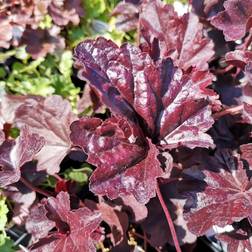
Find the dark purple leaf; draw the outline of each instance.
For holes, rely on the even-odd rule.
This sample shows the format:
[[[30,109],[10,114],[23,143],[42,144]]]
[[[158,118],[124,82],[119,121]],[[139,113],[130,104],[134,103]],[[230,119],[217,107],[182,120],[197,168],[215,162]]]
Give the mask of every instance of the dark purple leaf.
[[[227,41],[236,40],[243,38],[248,30],[251,26],[252,8],[252,1],[250,0],[228,0],[224,2],[224,6],[225,10],[219,13],[214,17],[212,18],[211,23],[213,25],[217,28],[223,31],[225,38]]]
[[[195,241],[196,237],[188,230],[186,221],[183,217],[183,207],[185,203],[184,199],[180,197],[179,193],[177,191],[177,180],[160,186],[161,191],[166,205],[171,215],[176,231],[180,244],[191,243]],[[143,220],[140,224],[148,235],[150,235],[149,239],[152,246],[156,247],[163,246],[168,242],[173,245],[172,237],[169,229],[167,225],[167,221],[165,215],[158,199],[154,198],[146,205],[148,210],[148,214],[147,218]]]
[[[47,231],[52,225],[53,222],[57,229],[58,230],[53,232],[49,235],[41,239],[36,243],[31,246],[31,251],[38,252],[47,252],[51,251],[56,252],[68,251],[77,252],[81,251],[94,252],[96,251],[94,244],[97,240],[94,240],[92,234],[98,227],[101,221],[101,214],[97,212],[93,212],[85,207],[74,210],[70,210],[70,202],[68,193],[64,192],[60,192],[56,198],[50,197],[46,200],[43,200],[42,203],[43,207],[40,206],[34,210],[39,212],[34,212],[32,216],[36,222],[32,224],[40,223],[39,224],[45,223],[45,215],[50,222],[46,222]],[[33,226],[32,231],[37,233],[38,229],[37,231]],[[40,220],[38,214],[41,214],[41,218]]]
[[[250,51],[239,50],[236,50],[229,52],[225,55],[225,59],[227,63],[231,64],[244,69],[247,63],[252,60],[252,52]]]
[[[241,84],[240,90],[241,88],[241,96],[237,99],[239,104],[243,104],[242,114],[243,118],[246,123],[252,124],[252,53],[249,51],[236,50],[226,54],[226,60],[227,62],[244,70],[244,74],[246,78],[244,78],[240,80],[242,85]]]
[[[15,113],[18,107],[24,103],[31,104],[35,103],[34,102],[43,100],[44,99],[40,96],[36,96],[26,95],[28,96],[20,95],[15,95],[5,94],[2,98],[1,96],[0,113],[1,119],[3,122],[4,123],[13,124],[13,123],[15,119]]]
[[[9,48],[12,37],[12,27],[10,23],[9,22],[8,18],[3,14],[1,15],[0,16],[0,47],[3,48]]]
[[[218,235],[217,238],[221,241],[225,243],[227,247],[227,251],[237,252],[252,251],[252,244],[250,235],[241,229],[240,230],[222,234]]]
[[[80,114],[84,112],[90,110],[88,109],[92,109],[92,113],[105,113],[106,109],[106,108],[102,103],[99,96],[98,96],[97,92],[88,85],[85,85],[83,91],[81,98],[78,100],[77,107],[78,113]]]
[[[138,5],[134,4],[135,3],[126,2],[122,1],[117,4],[112,13],[113,16],[116,16],[116,24],[115,24],[117,29],[122,31],[127,32],[133,30],[137,28],[139,15],[139,10]]]
[[[70,125],[76,118],[72,111],[70,103],[66,100],[64,100],[59,96],[55,95],[39,101],[35,101],[31,103],[26,102],[19,107],[16,111],[16,115],[15,122],[19,128],[24,125],[28,125],[32,133],[36,133],[44,137],[46,141],[45,145],[40,152],[35,156],[38,161],[38,165],[37,166],[38,170],[47,170],[48,173],[53,174],[59,171],[59,166],[61,162],[66,155],[71,149],[71,142],[69,137],[70,131]]]
[[[245,144],[240,146],[241,153],[241,157],[243,160],[247,160],[246,161],[250,167],[251,170],[252,168],[252,143],[248,143],[250,144]]]
[[[57,26],[53,26],[50,30],[42,29],[28,29],[24,32],[22,40],[22,43],[26,44],[26,51],[35,59],[39,58],[40,57],[45,57],[48,53],[52,54],[56,52],[57,51],[61,50],[65,47],[65,43],[64,38],[59,35],[60,31],[60,30]]]
[[[252,196],[251,183],[248,178],[245,170],[241,161],[232,156],[228,151],[219,151],[215,157],[209,160],[207,166],[210,168],[201,171],[193,168],[183,171],[188,179],[187,185],[195,185],[195,191],[184,192],[188,197],[185,216],[188,223],[188,227],[191,232],[199,236],[204,235],[214,224],[221,227],[239,221],[249,216],[252,210],[251,205]]]
[[[95,87],[100,93],[105,104],[116,114],[122,115],[132,122],[136,122],[140,116],[144,121],[147,126],[147,135],[151,135],[151,137],[158,137],[162,144],[164,144],[169,148],[173,148],[182,145],[192,148],[196,146],[206,147],[213,146],[212,140],[205,132],[210,128],[214,121],[211,116],[211,110],[206,99],[208,98],[214,105],[218,96],[211,90],[206,87],[211,84],[212,79],[212,75],[205,71],[192,71],[190,75],[185,74],[179,69],[175,68],[171,60],[167,58],[161,62],[154,63],[148,54],[142,51],[138,48],[128,44],[124,44],[119,48],[112,42],[103,38],[99,38],[96,40],[88,40],[82,43],[77,47],[75,52],[76,66],[80,68],[79,77],[82,79],[88,79],[91,85]],[[111,98],[110,94],[117,94]],[[144,130],[146,133],[146,126]]]
[[[0,183],[1,187],[4,187],[18,181],[20,177],[20,168],[26,163],[35,159],[35,156],[41,149],[44,146],[45,142],[44,138],[35,133],[32,133],[28,127],[21,128],[20,136],[15,140],[8,140],[4,141],[0,147],[0,168],[1,166],[0,175]]]
[[[206,70],[208,67],[208,62],[214,54],[213,48],[213,44],[211,40],[203,36],[203,26],[199,21],[197,16],[192,13],[179,17],[171,5],[165,5],[160,1],[155,1],[148,1],[142,6],[142,10],[140,13],[140,43],[146,43],[155,58],[157,58],[156,51],[159,51],[159,58],[171,57],[176,65],[185,70],[189,69],[191,67],[197,67],[197,69]]]
[[[223,2],[226,0],[207,0],[209,1],[201,0],[192,0],[192,4],[193,10],[195,13],[201,17],[205,18],[209,18],[216,15],[218,13],[224,9],[223,6]]]
[[[44,204],[38,203],[32,208],[26,222],[26,229],[32,236],[33,241],[35,242],[42,238],[46,237],[48,235],[49,231],[55,227],[55,223],[51,220],[48,219],[46,215],[47,215],[47,211],[45,208]]]
[[[75,25],[78,25],[80,21],[80,17],[84,16],[84,12],[81,5],[81,0],[62,0],[60,1],[56,0],[52,0],[50,5],[49,6],[48,11],[53,20],[54,23],[60,26],[65,26],[71,22]]]
[[[95,193],[101,195],[105,195],[112,199],[132,194],[140,203],[144,203],[148,202],[150,198],[155,196],[155,191],[157,183],[156,178],[164,175],[157,157],[159,153],[156,147],[149,140],[145,141],[137,135],[134,134],[134,130],[124,119],[112,118],[104,122],[99,119],[82,118],[71,125],[71,139],[74,145],[80,146],[88,156],[88,161],[97,167],[90,179],[90,189]]]
[[[25,186],[20,182],[19,182],[12,185],[8,186],[4,189],[3,194],[11,201],[13,205],[12,212],[13,215],[12,220],[15,224],[19,225],[23,225],[26,221],[28,214],[29,216],[29,211],[36,198],[36,192],[32,191]]]
[[[127,239],[126,233],[128,228],[128,215],[124,212],[122,211],[122,207],[118,206],[115,206],[102,201],[96,204],[96,203],[90,200],[85,200],[85,205],[89,207],[92,210],[98,210],[101,214],[101,216],[102,220],[106,222],[109,226],[111,230],[111,233],[110,238],[113,245],[114,246],[118,245]]]

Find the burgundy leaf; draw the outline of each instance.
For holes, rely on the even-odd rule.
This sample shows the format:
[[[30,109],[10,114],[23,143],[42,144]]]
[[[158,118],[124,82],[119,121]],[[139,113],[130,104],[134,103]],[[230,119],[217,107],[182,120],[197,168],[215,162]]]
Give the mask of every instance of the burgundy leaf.
[[[35,103],[34,102],[43,100],[43,97],[39,96],[27,95],[14,95],[6,94],[2,97],[1,98],[1,102],[0,107],[1,111],[0,112],[1,120],[3,120],[3,123],[13,124],[13,123],[15,119],[15,113],[18,107],[24,103],[31,104]]]
[[[12,212],[13,215],[12,220],[15,224],[19,225],[23,225],[26,221],[27,216],[29,215],[29,211],[36,198],[36,192],[32,191],[25,186],[20,182],[19,182],[12,185],[8,186],[4,189],[3,194],[11,201],[13,205]]]
[[[251,238],[247,233],[242,230],[238,230],[233,232],[221,234],[216,237],[227,245],[227,251],[237,252],[252,251],[252,245]]]
[[[243,69],[245,77],[247,77],[240,80],[241,84],[242,84],[240,88],[241,90],[241,94],[239,98],[237,99],[238,103],[243,105],[242,113],[243,121],[247,123],[252,124],[252,53],[249,51],[236,50],[226,54],[226,61],[231,64],[238,67]]]
[[[137,5],[133,3],[128,2],[124,2],[122,1],[117,4],[112,13],[113,16],[116,16],[116,24],[115,24],[117,29],[122,31],[127,32],[136,29],[138,24],[139,13],[139,9]]]
[[[207,0],[209,1],[201,0],[194,0],[190,1],[192,2],[193,11],[198,15],[201,17],[205,18],[209,18],[216,15],[218,13],[224,9],[223,6],[223,2],[226,0]]]
[[[40,203],[38,203],[32,208],[26,222],[26,230],[31,234],[32,234],[33,241],[37,241],[42,238],[46,237],[51,229],[55,227],[55,223],[47,218],[46,213],[47,215],[47,212],[44,205]]]
[[[109,62],[115,59],[119,56],[120,51],[116,44],[113,43],[113,42],[100,37],[95,41],[91,40],[87,40],[79,45],[75,50],[75,66],[81,69],[78,74],[79,78],[85,80],[90,80],[91,84],[95,86],[98,92],[102,94],[102,99],[105,104],[116,113],[126,115],[129,119],[134,120],[134,113],[128,102],[122,97],[120,95],[115,87],[108,82],[110,82],[109,78],[106,73],[108,68]],[[126,82],[122,83],[126,89],[130,89]]]
[[[171,214],[172,219],[174,224],[179,242],[181,245],[185,243],[193,243],[197,237],[188,230],[187,224],[182,214],[185,203],[185,199],[180,199],[180,195],[177,190],[177,185],[178,181],[174,181],[166,184],[160,185],[160,189],[162,193],[165,203]],[[156,247],[163,246],[168,242],[173,245],[172,237],[169,229],[167,225],[167,221],[165,215],[158,199],[159,198],[154,198],[146,205],[148,210],[148,214],[147,218],[143,220],[140,224],[148,235],[150,235],[149,239],[152,246]]]
[[[247,162],[250,167],[251,170],[252,168],[252,143],[248,143],[250,144],[245,144],[240,146],[241,153],[241,157],[242,159],[247,161]]]
[[[56,24],[60,26],[65,26],[71,22],[75,25],[78,25],[80,21],[80,17],[84,16],[84,12],[81,5],[81,0],[59,0],[61,1],[56,0],[52,0],[50,5],[49,6],[48,11],[54,22]]]
[[[206,147],[213,146],[212,140],[205,132],[210,128],[214,121],[211,116],[211,110],[206,99],[209,97],[210,102],[215,104],[218,96],[211,90],[206,87],[212,83],[212,75],[205,71],[193,71],[188,75],[184,74],[180,69],[175,68],[170,59],[165,59],[160,62],[154,63],[148,54],[131,45],[125,44],[119,48],[113,43],[103,38],[99,38],[96,40],[88,40],[82,43],[77,47],[75,52],[76,66],[80,68],[79,77],[83,79],[88,79],[91,85],[95,87],[101,94],[104,103],[115,113],[123,116],[135,123],[141,117],[147,126],[147,135],[160,140],[165,139],[161,144],[165,144],[169,148],[174,148],[180,145],[184,145],[193,148],[196,146]],[[117,96],[110,98],[111,92]],[[144,130],[146,133],[146,126]]]
[[[235,50],[235,51],[228,52],[225,56],[226,62],[228,63],[244,69],[247,63],[252,60],[252,52],[250,51],[239,50]]]
[[[191,67],[197,67],[198,69],[205,70],[208,68],[208,62],[214,54],[212,40],[203,37],[203,27],[200,23],[198,17],[192,13],[186,14],[182,17],[179,17],[171,5],[165,5],[160,1],[155,1],[148,1],[142,6],[142,10],[140,13],[140,35],[142,39],[140,42],[145,42],[156,59],[157,56],[155,52],[159,51],[159,58],[171,57],[174,60],[175,64],[184,70],[188,70]],[[155,41],[158,38],[158,42]],[[156,48],[158,43],[158,49]]]
[[[16,114],[15,122],[19,128],[23,125],[28,125],[31,131],[40,135],[44,137],[46,141],[45,145],[40,152],[36,155],[36,159],[38,159],[38,164],[37,166],[38,170],[47,170],[51,174],[58,172],[60,163],[66,155],[71,149],[71,142],[69,137],[70,131],[70,125],[76,118],[71,109],[71,105],[67,100],[63,100],[60,96],[55,95],[39,101],[35,101],[35,99],[33,103],[28,103],[26,102],[17,109]]]
[[[12,37],[12,27],[5,15],[0,15],[0,47],[3,48],[9,48]]]
[[[0,33],[1,31],[0,40],[0,47],[9,48],[10,45],[19,46],[20,40],[27,25],[31,24],[31,23],[35,24],[35,18],[33,19],[32,17],[34,5],[33,1],[29,1],[21,0],[23,1],[7,1],[1,2],[0,23]]]
[[[128,196],[125,196],[122,198],[121,199],[123,203],[123,206],[126,211],[130,213],[130,220],[134,222],[138,222],[141,221],[147,217],[148,213],[148,211],[145,205],[144,204],[140,204],[132,195]]]
[[[90,109],[92,110],[92,113],[105,113],[106,109],[106,108],[102,103],[99,96],[96,91],[89,86],[90,85],[85,85],[83,91],[81,98],[78,100],[77,105],[77,109],[79,114],[82,114],[84,111],[84,113]]]
[[[65,192],[60,192],[56,198],[50,197],[46,200],[43,200],[42,203],[43,207],[40,205],[36,208],[34,210],[32,218],[41,225],[43,222],[45,225],[45,214],[49,222],[46,222],[46,227],[49,231],[49,227],[54,227],[51,223],[55,223],[57,230],[53,232],[48,236],[39,240],[39,241],[31,246],[31,251],[38,252],[50,252],[71,251],[76,252],[80,251],[95,252],[96,250],[92,234],[98,227],[101,222],[100,213],[92,211],[85,207],[75,210],[71,210],[70,207],[69,195]],[[33,226],[32,230],[36,235],[37,231]]]
[[[26,51],[35,59],[39,58],[40,57],[44,57],[49,53],[53,54],[56,51],[62,50],[65,46],[65,42],[63,38],[59,35],[60,31],[59,27],[53,26],[50,30],[42,29],[28,29],[24,32],[22,40],[23,43],[27,45],[26,47]]]
[[[243,38],[248,30],[251,26],[252,8],[252,1],[250,0],[228,0],[224,2],[224,6],[225,10],[219,13],[214,17],[212,18],[211,23],[217,28],[223,31],[223,32],[227,41],[236,40]]]
[[[103,122],[98,119],[94,119],[83,118],[71,124],[71,139],[74,145],[80,146],[88,156],[88,162],[97,166],[90,179],[90,189],[95,193],[101,195],[105,195],[112,199],[132,194],[140,203],[144,203],[148,202],[150,198],[155,196],[156,178],[164,175],[157,157],[159,153],[156,147],[150,141],[146,142],[137,135],[134,135],[134,131],[125,120],[117,118],[113,118]]]
[[[185,193],[189,196],[187,204],[185,216],[188,222],[189,230],[196,235],[200,236],[206,233],[213,225],[217,225],[221,227],[243,219],[247,217],[251,214],[252,208],[251,209],[252,192],[250,182],[246,174],[246,170],[243,168],[243,164],[229,153],[224,151],[217,153],[214,159],[209,161],[208,166],[213,170],[195,170],[191,169],[185,170],[185,174],[189,177],[191,182],[187,182],[187,184],[195,184],[195,191]]]
[[[29,127],[25,127],[21,129],[20,136],[15,140],[8,140],[4,141],[0,147],[0,168],[1,166],[0,175],[0,183],[1,187],[4,187],[18,181],[20,177],[20,168],[26,163],[35,159],[35,156],[41,149],[44,146],[45,142],[44,138],[35,133],[31,133]]]
[[[94,210],[98,210],[101,214],[101,216],[102,220],[106,222],[110,227],[112,235],[111,236],[111,241],[113,244],[115,246],[121,243],[122,241],[127,239],[126,233],[128,228],[128,217],[126,213],[122,211],[121,207],[108,204],[106,202],[102,202],[102,201],[96,204],[95,202],[89,200],[85,200],[85,205],[87,205],[90,209]]]

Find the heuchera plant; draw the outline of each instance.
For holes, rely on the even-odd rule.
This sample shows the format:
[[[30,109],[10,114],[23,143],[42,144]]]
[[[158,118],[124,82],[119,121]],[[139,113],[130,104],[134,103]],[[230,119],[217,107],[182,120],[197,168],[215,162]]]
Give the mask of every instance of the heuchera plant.
[[[74,50],[74,60],[79,79],[85,86],[81,103],[82,112],[87,103],[92,109],[92,116],[74,113],[69,102],[56,94],[50,97],[5,95],[1,100],[0,140],[0,185],[5,196],[13,200],[15,223],[25,226],[27,232],[31,234],[30,251],[43,252],[54,252],[105,251],[106,247],[114,251],[140,251],[138,247],[143,247],[144,251],[174,251],[193,251],[202,237],[214,237],[224,245],[224,251],[237,252],[252,251],[252,185],[251,181],[252,157],[252,0],[202,1],[189,1],[187,14],[179,15],[173,7],[158,0],[121,1],[112,13],[117,19],[116,23],[125,32],[137,28],[137,40],[135,44],[125,43],[121,45],[103,37],[83,41]],[[75,22],[75,16],[66,20],[59,16],[56,1],[50,1],[47,10],[57,25],[65,25],[69,22]],[[28,203],[26,197],[36,192],[39,196]],[[14,126],[20,129],[19,137],[13,137],[12,131]],[[13,37],[5,41],[13,44]],[[77,6],[80,1],[73,1]],[[65,3],[64,8],[69,9]]]

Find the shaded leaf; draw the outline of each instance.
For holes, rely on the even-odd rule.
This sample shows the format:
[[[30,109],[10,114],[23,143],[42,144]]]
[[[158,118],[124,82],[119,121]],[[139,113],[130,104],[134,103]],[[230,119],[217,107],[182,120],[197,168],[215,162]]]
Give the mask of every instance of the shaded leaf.
[[[199,236],[205,234],[213,225],[217,225],[221,227],[241,220],[249,216],[251,212],[251,198],[252,200],[251,184],[241,161],[237,159],[227,152],[219,151],[211,161],[211,158],[208,162],[210,169],[200,171],[191,169],[185,170],[186,177],[189,178],[187,184],[194,183],[191,185],[196,185],[194,193],[193,191],[185,193],[188,197],[188,201],[185,209],[186,211],[185,216],[188,222],[189,231]]]
[[[128,227],[128,217],[126,213],[122,211],[121,207],[117,206],[113,206],[112,204],[107,204],[106,202],[102,202],[102,201],[96,204],[95,202],[89,200],[85,200],[85,204],[91,209],[93,210],[97,210],[101,213],[101,217],[103,221],[104,221],[110,226],[111,232],[112,234],[110,238],[112,243],[113,243],[113,247],[119,244],[124,240],[128,240],[126,235]]]
[[[48,173],[52,174],[59,171],[59,167],[60,163],[66,155],[71,149],[71,144],[69,136],[70,132],[70,124],[74,121],[76,117],[72,111],[71,106],[67,100],[63,100],[60,96],[55,95],[47,98],[40,101],[35,101],[31,104],[24,102],[16,111],[16,115],[15,122],[19,128],[23,125],[28,125],[31,131],[40,135],[44,137],[46,141],[45,145],[35,158],[38,160],[37,170],[47,170]]]
[[[5,140],[0,147],[0,164],[1,168],[0,175],[0,184],[2,188],[8,185],[18,181],[20,177],[20,168],[26,163],[35,159],[35,156],[41,149],[44,146],[45,142],[44,138],[35,133],[32,133],[28,127],[21,128],[20,136],[15,140]]]

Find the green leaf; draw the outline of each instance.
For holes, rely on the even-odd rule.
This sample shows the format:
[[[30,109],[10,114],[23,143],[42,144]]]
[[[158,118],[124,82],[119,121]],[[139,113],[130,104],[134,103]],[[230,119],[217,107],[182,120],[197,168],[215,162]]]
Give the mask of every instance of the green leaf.
[[[92,169],[88,166],[86,166],[79,169],[70,168],[66,170],[65,169],[64,175],[65,179],[74,181],[81,184],[85,184],[88,183],[88,179],[92,172]]]
[[[14,242],[8,237],[4,234],[0,234],[0,251],[3,252],[13,252],[17,250],[14,247]]]
[[[48,15],[48,14],[44,16],[42,21],[39,23],[39,27],[42,29],[49,29],[51,28],[53,23],[52,24],[52,19],[50,15]]]
[[[16,139],[19,135],[20,134],[20,130],[18,128],[14,127],[10,129],[9,134],[11,137]]]
[[[87,1],[83,0],[83,3],[86,15],[86,19],[91,19],[99,17],[106,9],[106,5],[105,0],[97,0]]]
[[[81,26],[76,27],[72,27],[72,28],[67,30],[67,39],[69,44],[71,48],[73,48],[83,40],[84,40],[85,37],[89,35],[86,32],[87,30],[83,24],[79,25]]]
[[[5,67],[0,67],[0,79],[4,78],[7,74],[5,69],[3,68]]]
[[[0,53],[0,63],[4,63],[8,58],[15,55],[16,51],[14,50],[9,50],[11,51],[1,52]]]
[[[7,218],[8,208],[6,204],[6,196],[5,198],[2,194],[0,197],[0,231],[3,232],[8,219]]]
[[[55,188],[57,181],[55,177],[48,175],[46,180],[43,184],[43,186],[47,188],[47,187],[51,188]]]
[[[72,72],[73,59],[72,58],[72,52],[70,51],[64,51],[62,55],[61,56],[60,62],[59,65],[59,70],[62,74],[63,76],[67,78],[70,77],[70,76]]]

